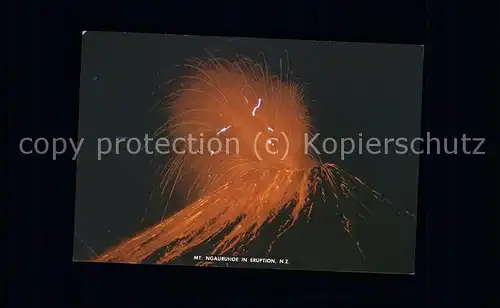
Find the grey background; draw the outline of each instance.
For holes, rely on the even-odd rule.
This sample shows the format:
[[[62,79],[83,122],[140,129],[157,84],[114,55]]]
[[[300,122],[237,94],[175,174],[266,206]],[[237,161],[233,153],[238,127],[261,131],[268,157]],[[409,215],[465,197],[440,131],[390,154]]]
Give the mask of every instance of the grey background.
[[[83,37],[79,121],[79,136],[86,139],[78,159],[75,210],[74,260],[87,260],[92,257],[92,250],[98,254],[158,221],[163,213],[163,206],[153,189],[157,179],[154,174],[157,166],[167,161],[166,157],[158,159],[146,154],[130,155],[122,147],[120,155],[109,155],[97,161],[97,137],[134,137],[143,138],[146,133],[150,135],[166,120],[149,109],[172,88],[163,85],[166,81],[178,76],[181,71],[175,67],[191,57],[206,58],[208,49],[214,56],[226,57],[240,54],[262,60],[261,52],[274,73],[280,74],[279,61],[286,63],[288,53],[294,77],[307,85],[306,99],[315,129],[325,137],[357,137],[361,132],[365,140],[371,137],[385,138],[396,137],[414,138],[421,135],[420,125],[423,46],[279,40],[225,38],[101,32],[87,32]],[[337,212],[332,201],[314,206],[312,221],[307,224],[301,221],[275,244],[271,256],[289,258],[293,264],[284,268],[328,270],[412,273],[414,267],[415,221],[401,215],[393,215],[379,207],[381,214],[369,220],[368,224],[359,222],[358,236],[367,257],[364,261],[352,241],[342,230]],[[338,163],[345,169],[387,196],[393,203],[403,209],[416,213],[418,174],[418,157],[414,155],[350,155],[342,162],[337,154],[321,158]],[[263,256],[268,244],[275,238],[270,226],[252,247],[252,256]],[[208,247],[200,247],[172,263],[190,265],[194,253],[209,253]],[[178,193],[169,204],[169,211],[179,210],[186,203]]]

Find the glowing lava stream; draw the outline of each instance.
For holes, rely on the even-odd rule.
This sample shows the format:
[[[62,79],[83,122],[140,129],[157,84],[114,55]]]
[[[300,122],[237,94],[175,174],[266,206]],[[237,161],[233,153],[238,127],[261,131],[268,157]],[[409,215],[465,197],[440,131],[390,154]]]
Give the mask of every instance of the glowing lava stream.
[[[291,208],[291,217],[279,231],[277,238],[295,223],[304,210],[311,211],[313,205],[309,197],[319,189],[324,197],[324,189],[330,189],[329,195],[335,196],[337,207],[343,199],[352,198],[370,212],[356,196],[357,187],[363,187],[375,198],[382,202],[389,202],[357,178],[350,175],[334,164],[322,164],[317,157],[304,153],[305,134],[312,135],[312,129],[304,102],[302,89],[293,82],[268,73],[267,66],[258,64],[247,58],[238,58],[234,61],[212,58],[206,61],[195,61],[185,66],[192,72],[180,78],[182,85],[170,96],[165,107],[171,116],[167,122],[157,130],[157,136],[172,138],[202,135],[205,141],[212,139],[218,141],[211,144],[196,141],[195,145],[201,149],[200,153],[178,155],[162,169],[161,192],[170,198],[174,189],[184,188],[189,202],[183,209],[97,257],[94,261],[109,261],[138,263],[168,247],[156,263],[166,263],[178,257],[196,246],[211,240],[220,233],[226,233],[211,252],[218,255],[230,252],[237,254],[239,249],[256,238],[262,226],[272,221],[286,208]],[[342,214],[344,230],[352,235],[352,224],[346,214]],[[358,241],[353,237],[360,253],[363,253]],[[213,144],[221,144],[220,148],[213,150]]]

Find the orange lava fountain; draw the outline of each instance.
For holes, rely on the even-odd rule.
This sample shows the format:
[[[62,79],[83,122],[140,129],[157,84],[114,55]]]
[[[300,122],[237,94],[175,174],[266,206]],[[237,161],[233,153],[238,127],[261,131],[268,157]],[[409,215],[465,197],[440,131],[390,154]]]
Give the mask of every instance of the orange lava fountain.
[[[313,132],[304,102],[302,89],[295,83],[273,75],[267,71],[267,65],[261,65],[241,56],[234,61],[212,58],[206,61],[198,60],[186,65],[191,74],[181,77],[179,89],[171,95],[165,107],[169,111],[170,119],[157,131],[157,135],[173,140],[178,137],[189,141],[177,146],[177,152],[185,151],[175,157],[163,170],[161,188],[164,194],[167,187],[185,190],[189,204],[176,213],[97,257],[94,261],[106,261],[138,263],[168,247],[156,263],[166,263],[178,257],[196,246],[209,241],[224,232],[224,236],[214,247],[212,254],[237,253],[239,248],[256,238],[262,227],[273,220],[286,208],[291,208],[291,217],[282,227],[278,236],[295,224],[303,210],[310,211],[313,205],[309,197],[318,190],[321,183],[326,185],[338,202],[340,198],[354,196],[355,185],[366,187],[374,197],[384,202],[381,195],[333,164],[322,164],[317,157],[306,153],[306,136],[310,136]],[[353,226],[344,214],[344,230],[350,234]],[[357,241],[358,250],[363,253]]]

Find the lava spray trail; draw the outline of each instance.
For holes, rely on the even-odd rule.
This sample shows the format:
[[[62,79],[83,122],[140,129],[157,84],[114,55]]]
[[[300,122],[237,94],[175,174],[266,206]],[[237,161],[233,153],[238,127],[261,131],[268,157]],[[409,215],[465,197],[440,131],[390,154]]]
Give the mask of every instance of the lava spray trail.
[[[313,205],[312,195],[320,191],[323,196],[335,196],[337,208],[341,208],[343,200],[352,199],[370,213],[359,197],[360,188],[369,193],[371,198],[387,203],[384,197],[334,164],[321,162],[318,157],[305,153],[305,136],[313,133],[303,96],[303,89],[289,79],[269,73],[267,65],[257,63],[248,58],[239,57],[234,60],[219,59],[212,57],[206,61],[196,60],[186,64],[189,74],[181,77],[179,88],[166,101],[164,108],[171,117],[156,133],[160,137],[192,139],[182,145],[183,154],[176,155],[161,171],[161,192],[169,198],[174,189],[183,189],[187,196],[187,204],[183,209],[97,257],[94,261],[109,261],[138,263],[166,248],[156,263],[167,263],[195,247],[222,235],[213,248],[212,254],[238,253],[242,247],[255,239],[264,225],[271,222],[286,209],[290,209],[290,217],[280,229],[277,237],[294,225],[302,212],[310,213]],[[363,250],[354,235],[349,211],[341,211],[344,230],[351,235],[361,254]]]

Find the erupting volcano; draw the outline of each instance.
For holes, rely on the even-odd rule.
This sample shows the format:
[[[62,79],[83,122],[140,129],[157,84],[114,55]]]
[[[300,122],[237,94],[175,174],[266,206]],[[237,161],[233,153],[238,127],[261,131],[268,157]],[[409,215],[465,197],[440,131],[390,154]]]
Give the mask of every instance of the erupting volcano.
[[[302,214],[309,215],[315,201],[310,197],[316,193],[333,197],[343,221],[344,230],[352,236],[354,244],[363,255],[360,243],[356,239],[348,210],[342,210],[354,202],[368,214],[370,210],[358,195],[366,193],[378,202],[390,205],[389,201],[358,178],[343,170],[336,164],[322,162],[318,156],[306,151],[306,136],[312,136],[313,130],[304,100],[303,89],[289,77],[277,76],[269,72],[266,63],[261,64],[243,56],[230,60],[211,57],[207,60],[196,60],[184,65],[188,73],[178,79],[179,86],[165,101],[160,109],[170,117],[157,131],[157,135],[169,139],[195,137],[190,145],[184,144],[185,154],[178,154],[167,165],[162,167],[160,189],[168,200],[174,189],[184,191],[187,197],[185,207],[99,256],[94,261],[103,261],[139,263],[152,255],[162,251],[157,263],[170,262],[197,246],[217,239],[211,254],[224,255],[236,255],[242,251],[243,247],[257,237],[263,226],[271,222],[288,209],[291,216],[276,233],[277,238],[292,226]]]

